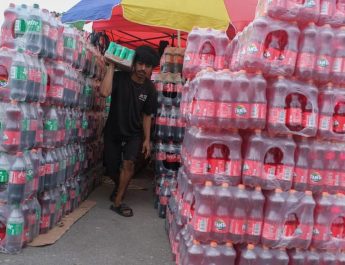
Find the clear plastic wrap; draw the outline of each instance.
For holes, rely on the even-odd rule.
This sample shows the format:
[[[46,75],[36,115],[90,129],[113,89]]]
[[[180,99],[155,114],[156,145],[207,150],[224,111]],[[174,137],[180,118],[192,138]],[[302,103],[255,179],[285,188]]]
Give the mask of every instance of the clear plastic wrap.
[[[260,188],[253,190],[246,188],[242,185],[234,187],[224,183],[220,186],[213,186],[211,182],[207,181],[204,185],[197,185],[194,190],[195,198],[194,208],[192,218],[189,225],[189,229],[194,239],[204,242],[216,241],[222,243],[230,241],[234,243],[243,243],[248,242],[259,243],[262,229],[263,213],[264,202],[265,200]]]
[[[265,246],[255,246],[251,244],[249,244],[246,248],[242,248],[238,253],[238,265],[248,265],[255,264],[259,265],[263,264],[268,265],[286,265],[290,264],[289,262],[289,258],[287,254],[285,249],[270,249]]]
[[[185,48],[167,47],[164,51],[160,61],[160,69],[161,73],[182,73],[184,55],[185,51]]]
[[[183,74],[184,78],[189,79],[193,79],[200,70],[208,68],[212,68],[216,70],[223,70],[225,63],[225,53],[229,40],[225,31],[221,31],[217,30],[209,29],[194,28],[189,34],[188,36],[183,65]]]
[[[286,134],[298,135],[305,137],[311,137],[316,135],[317,131],[319,107],[318,106],[318,89],[311,83],[305,83],[295,80],[290,80],[280,77],[276,80],[272,80],[268,86],[268,113],[267,128],[269,133],[273,135]]]
[[[345,225],[344,221],[345,201],[345,195],[339,193],[335,195],[331,195],[325,192],[315,197],[316,201],[314,229],[311,247],[319,249],[332,250],[340,251],[345,249],[344,229]]]
[[[293,137],[281,137],[271,138],[266,134],[258,131],[249,138],[244,155],[244,159],[242,173],[242,180],[245,185],[253,187],[259,186],[265,190],[272,190],[278,188],[285,190],[289,190],[292,186],[294,167],[294,157],[296,145],[292,138]]]
[[[205,183],[206,180],[218,183],[228,182],[232,185],[238,185],[241,181],[241,167],[242,165],[241,150],[242,139],[237,132],[225,135],[220,132],[214,132],[193,127],[186,132],[182,150],[182,161],[189,179],[194,183]]]
[[[181,147],[179,144],[175,144],[172,142],[166,143],[158,142],[155,147],[156,149],[156,161],[155,166],[156,170],[155,171],[157,175],[169,175],[177,177],[176,176],[177,170],[179,169],[181,162]]]
[[[261,17],[255,19],[252,23],[247,26],[238,39],[239,47],[235,51],[232,57],[234,61],[239,63],[239,67],[250,72],[262,71],[266,76],[290,76],[294,74],[298,50],[298,44],[300,33],[300,31],[296,23],[290,23],[274,20],[267,17]]]
[[[266,92],[266,81],[260,72],[253,74],[249,74],[244,71],[233,73],[227,70],[215,72],[211,70],[206,70],[199,73],[197,77],[189,84],[189,88],[186,96],[189,107],[184,106],[187,113],[187,121],[189,125],[216,130],[243,129],[263,129],[266,124],[266,113],[267,109]]]
[[[178,107],[180,104],[182,94],[183,84],[182,79],[180,74],[164,73],[160,73],[154,83],[157,91],[158,93],[158,103],[159,105],[172,106]]]
[[[279,189],[269,192],[268,192],[266,197],[265,214],[261,241],[263,245],[274,248],[284,247],[289,248],[296,248],[307,249],[311,242],[313,234],[314,216],[315,201],[314,200],[311,191],[303,192],[298,192],[294,190],[290,190],[289,192],[283,192]]]

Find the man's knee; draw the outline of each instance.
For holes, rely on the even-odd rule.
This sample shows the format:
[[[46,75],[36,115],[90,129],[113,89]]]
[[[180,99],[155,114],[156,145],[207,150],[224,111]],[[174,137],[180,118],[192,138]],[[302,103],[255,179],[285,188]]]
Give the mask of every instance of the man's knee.
[[[132,174],[134,173],[134,162],[129,160],[125,160],[124,162],[123,160],[123,169],[124,171],[129,173]]]

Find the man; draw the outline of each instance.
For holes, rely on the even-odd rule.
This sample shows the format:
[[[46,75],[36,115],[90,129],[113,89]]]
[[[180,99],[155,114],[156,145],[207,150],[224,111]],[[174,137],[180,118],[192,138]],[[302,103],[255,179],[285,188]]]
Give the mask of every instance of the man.
[[[131,72],[118,71],[114,73],[115,67],[111,62],[101,85],[101,94],[105,97],[111,95],[112,99],[108,118],[104,132],[104,142],[105,146],[104,163],[107,169],[108,175],[115,178],[120,167],[120,174],[118,183],[115,183],[117,189],[117,193],[110,208],[117,213],[128,218],[133,215],[133,210],[122,202],[129,183],[134,173],[134,164],[140,149],[147,159],[151,150],[150,141],[151,115],[155,113],[157,104],[157,98],[156,91],[153,84],[150,79],[153,68],[159,64],[159,57],[155,50],[148,46],[141,46],[136,49],[136,53],[133,66]]]

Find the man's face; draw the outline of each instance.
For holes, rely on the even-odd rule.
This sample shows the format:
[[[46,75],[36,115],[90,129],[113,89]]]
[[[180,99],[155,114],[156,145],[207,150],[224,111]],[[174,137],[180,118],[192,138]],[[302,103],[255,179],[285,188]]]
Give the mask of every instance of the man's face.
[[[139,61],[135,63],[134,68],[134,73],[141,79],[147,78],[151,78],[152,70],[152,65],[148,65],[142,62]]]

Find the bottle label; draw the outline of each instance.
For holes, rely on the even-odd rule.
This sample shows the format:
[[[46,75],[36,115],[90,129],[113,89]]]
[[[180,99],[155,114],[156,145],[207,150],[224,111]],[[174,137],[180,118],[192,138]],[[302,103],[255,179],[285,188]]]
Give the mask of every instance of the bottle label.
[[[304,4],[304,7],[309,8],[315,8],[316,6],[316,1],[314,0],[306,0]]]
[[[34,213],[30,213],[28,216],[28,222],[30,226],[35,225],[36,221],[36,214]]]
[[[230,229],[229,230],[230,234],[237,235],[245,235],[246,231],[246,226],[247,228],[246,222],[247,224],[247,220],[234,218],[231,221]]]
[[[276,165],[268,164],[264,164],[264,171],[262,175],[262,178],[266,180],[270,180],[271,181],[276,179],[276,173],[277,167]]]
[[[342,73],[344,68],[344,58],[338,57],[334,58],[334,60],[332,69],[332,73]]]
[[[75,199],[76,195],[76,194],[75,190],[70,190],[70,198],[71,200]]]
[[[288,108],[287,111],[287,123],[290,125],[301,125],[302,123],[302,109],[300,108]]]
[[[329,187],[335,187],[335,172],[332,170],[325,170],[325,175],[324,173],[325,177],[323,183],[325,185]]]
[[[93,95],[92,94],[92,87],[91,87],[87,85],[85,85],[83,90],[83,94],[87,96]]]
[[[167,153],[166,156],[166,162],[170,163],[174,163],[177,162],[177,154],[175,153]]]
[[[294,172],[294,182],[297,183],[301,183],[306,184],[308,181],[308,169],[306,168],[295,167]]]
[[[20,36],[24,35],[24,34],[26,31],[26,23],[24,19],[17,19],[15,22],[14,29],[15,35],[18,36],[18,35]]]
[[[209,217],[206,217],[198,216],[195,214],[193,218],[194,224],[194,230],[200,232],[210,232],[211,230],[211,221]]]
[[[215,217],[214,220],[213,224],[213,228],[212,231],[219,234],[227,234],[229,231],[230,218],[228,217]]]
[[[332,117],[321,115],[320,114],[319,123],[319,129],[321,130],[332,131],[333,129],[333,121]]]
[[[226,160],[222,159],[208,159],[208,173],[213,174],[224,174],[225,170],[225,166]]]
[[[232,160],[225,163],[225,171],[227,175],[232,176],[241,176],[242,165],[242,161],[238,160]]]
[[[164,117],[160,116],[156,118],[156,125],[160,125],[164,126],[167,125],[167,117]]]
[[[32,169],[28,169],[26,172],[26,180],[27,182],[31,182],[32,181],[34,177],[34,173]]]
[[[295,67],[297,58],[297,52],[286,50],[284,52],[279,54],[278,61],[280,66],[291,66]]]
[[[44,130],[49,131],[57,131],[58,129],[58,120],[46,120],[44,123]]]
[[[246,234],[250,236],[259,236],[261,235],[262,227],[262,221],[260,220],[253,220],[249,219],[248,221],[247,219],[247,227]]]
[[[48,164],[48,162],[45,166],[45,174],[51,174],[49,175],[54,174],[54,164]]]
[[[32,131],[36,132],[38,127],[38,121],[36,120],[31,119],[33,120],[29,120],[29,128],[30,126],[29,130]]]
[[[24,131],[29,131],[30,125],[30,120],[26,118],[22,120],[21,127],[22,125],[21,130]]]
[[[233,112],[232,117],[236,118],[237,119],[249,119],[250,115],[250,104],[246,103],[235,103],[233,108],[234,114]]]
[[[279,226],[277,225],[280,223],[272,224],[268,222],[265,222],[263,226],[263,228],[262,237],[268,240],[270,240],[274,241],[279,240],[280,236],[281,233],[279,231],[281,230]]]
[[[160,196],[160,203],[161,205],[166,206],[168,203],[169,198],[166,196]]]
[[[29,81],[35,82],[35,77],[36,73],[35,69],[31,68],[28,69],[28,73],[27,77]]]
[[[72,50],[76,49],[76,40],[72,37],[64,37],[64,46],[65,48],[74,49]]]
[[[214,54],[202,53],[200,57],[200,61],[198,60],[199,61],[194,63],[196,63],[202,67],[212,67],[213,69],[215,60],[215,56]]]
[[[165,92],[169,93],[174,91],[174,84],[172,83],[163,83],[163,92]]]
[[[0,184],[8,183],[9,179],[9,174],[7,170],[1,169],[0,170]]]
[[[245,52],[244,52],[245,54],[259,58],[261,57],[261,45],[258,43],[256,43],[252,42],[254,43],[249,43],[245,48]]]
[[[186,126],[186,122],[183,118],[179,118],[178,120],[177,118],[176,127],[181,128],[185,128]]]
[[[43,215],[40,222],[40,228],[43,229],[49,228],[50,224],[50,214],[46,215]]]
[[[309,179],[309,183],[316,186],[320,186],[324,184],[324,180],[323,173],[325,173],[321,170],[315,170],[311,169],[310,172]]]
[[[25,81],[27,80],[27,74],[28,76],[27,69],[25,66],[12,66],[10,70],[10,78],[14,80]]]
[[[43,130],[37,130],[36,133],[36,143],[42,143],[43,141]]]
[[[42,21],[38,20],[31,19],[27,21],[27,30],[28,32],[37,33],[41,33],[42,31]]]
[[[260,161],[249,160],[245,160],[245,161],[243,164],[243,176],[251,176],[261,178],[262,170],[263,163]]]
[[[313,237],[312,235],[313,241],[324,241],[325,243],[329,241],[331,236],[331,232],[328,226],[320,224],[315,223],[314,225],[313,232]]]
[[[319,56],[316,63],[316,68],[314,69],[318,72],[325,73],[329,73],[331,69],[331,57],[329,56]]]
[[[199,117],[215,117],[216,111],[216,103],[211,101],[208,101],[196,100],[194,103],[192,111],[192,115]]]
[[[204,159],[192,158],[188,160],[188,168],[191,174],[197,174],[202,175],[207,173],[209,165],[208,166],[208,161]]]
[[[286,116],[286,109],[282,108],[270,108],[269,111],[269,123],[274,124],[272,125],[280,124],[284,124],[285,126]]]
[[[9,183],[14,184],[25,184],[26,182],[26,175],[25,171],[13,171],[11,170],[9,174]]]
[[[332,15],[331,12],[331,2],[325,1],[321,1],[320,14],[320,15],[324,15],[329,16],[327,15]]]
[[[58,29],[54,27],[50,27],[49,34],[49,38],[54,41],[57,41],[58,37]]]
[[[167,157],[165,152],[157,152],[156,155],[156,160],[159,161],[164,161],[168,158]]]
[[[276,171],[276,175],[278,180],[282,180],[291,182],[293,178],[293,174],[294,168],[293,166],[282,165],[278,165]]]
[[[23,231],[24,225],[23,223],[12,223],[8,222],[7,224],[6,231],[6,235],[9,236],[18,236],[22,235]]]
[[[315,54],[303,52],[298,55],[297,65],[297,69],[307,69],[311,71],[313,70],[315,63],[316,59]]]
[[[315,113],[309,112],[305,112],[303,113],[302,126],[305,128],[316,128],[317,116],[317,114]]]
[[[281,51],[280,49],[276,49],[271,47],[267,47],[269,48],[263,53],[263,57],[266,59],[271,60],[269,61],[281,60],[279,59],[281,55]]]
[[[267,105],[264,103],[253,103],[251,107],[251,114],[250,118],[253,119],[257,119],[264,120],[266,119],[267,111]]]
[[[333,117],[333,121],[334,131],[338,133],[343,133],[345,130],[345,116],[336,115]]]
[[[226,102],[220,102],[219,104],[218,102],[217,113],[217,117],[220,118],[227,119],[231,119],[232,117],[232,111],[233,113],[232,107],[232,103]]]

